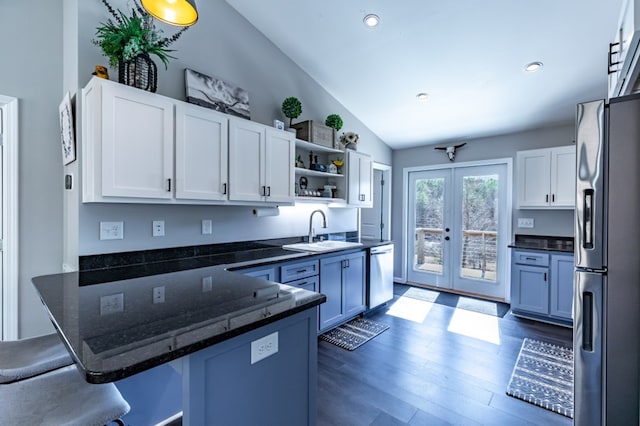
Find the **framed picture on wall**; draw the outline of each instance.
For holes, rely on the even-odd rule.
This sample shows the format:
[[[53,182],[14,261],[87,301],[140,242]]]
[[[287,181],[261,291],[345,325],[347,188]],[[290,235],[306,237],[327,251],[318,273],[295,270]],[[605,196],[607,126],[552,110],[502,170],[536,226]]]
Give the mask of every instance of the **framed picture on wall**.
[[[61,140],[63,165],[67,165],[76,159],[76,155],[74,131],[74,124],[72,107],[70,93],[67,92],[59,106],[59,115]]]
[[[220,112],[237,116],[246,119],[250,119],[249,93],[237,85],[227,82],[219,78],[206,75],[190,69],[185,69],[185,80],[187,101],[201,106],[213,109]]]

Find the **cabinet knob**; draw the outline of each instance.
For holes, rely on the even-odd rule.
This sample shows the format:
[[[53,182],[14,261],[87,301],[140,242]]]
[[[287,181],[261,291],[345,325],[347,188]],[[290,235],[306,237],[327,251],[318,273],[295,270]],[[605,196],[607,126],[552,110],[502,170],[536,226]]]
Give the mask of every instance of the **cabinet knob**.
[[[447,235],[445,238],[446,241],[449,241],[450,239],[449,235],[448,237]]]

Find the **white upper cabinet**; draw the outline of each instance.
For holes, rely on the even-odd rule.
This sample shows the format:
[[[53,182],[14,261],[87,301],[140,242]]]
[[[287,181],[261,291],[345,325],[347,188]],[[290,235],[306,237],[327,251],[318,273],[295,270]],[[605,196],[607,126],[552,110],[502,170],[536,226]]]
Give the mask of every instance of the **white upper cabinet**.
[[[608,80],[609,90],[608,94],[610,98],[629,94],[639,90],[638,83],[638,77],[640,73],[640,64],[638,63],[640,56],[640,52],[638,49],[640,42],[640,0],[624,0],[619,18],[617,30],[610,45],[608,55]]]
[[[266,162],[265,173],[265,184],[267,188],[267,202],[290,203],[294,202],[295,196],[295,170],[294,166],[295,156],[295,134],[267,127],[266,130],[266,137],[265,158]]]
[[[175,162],[176,184],[175,197],[179,199],[204,200],[215,200],[222,201],[227,199],[228,149],[228,116],[215,111],[188,104],[181,103],[176,105],[176,136],[175,140],[176,156]]]
[[[370,155],[347,149],[345,152],[346,156],[347,172],[347,204],[351,206],[367,208],[373,206],[373,163]]]
[[[95,78],[83,91],[83,201],[111,201],[107,197],[120,197],[164,200],[172,198],[173,170],[173,101],[147,92],[108,81],[97,82]]]
[[[235,201],[278,203],[293,203],[295,194],[294,179],[295,137],[293,133],[285,132],[274,129],[249,121],[231,117],[229,125],[229,199]]]
[[[518,208],[571,209],[575,207],[575,184],[576,180],[575,169],[576,160],[575,145],[561,147],[522,151],[517,152],[517,190]]]

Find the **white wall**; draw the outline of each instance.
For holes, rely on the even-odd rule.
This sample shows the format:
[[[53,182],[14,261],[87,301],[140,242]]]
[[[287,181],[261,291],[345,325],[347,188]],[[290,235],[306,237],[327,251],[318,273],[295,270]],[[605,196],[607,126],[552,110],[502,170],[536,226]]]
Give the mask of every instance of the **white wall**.
[[[19,98],[19,284],[19,338],[51,332],[52,328],[30,281],[32,277],[60,271],[62,255],[62,198],[61,181],[62,164],[57,110],[63,94],[62,85],[62,0],[25,0],[15,2],[3,1],[0,6],[0,38],[2,42],[2,60],[0,64],[0,94]]]
[[[513,200],[515,205],[517,184],[515,180],[516,166],[516,151],[574,144],[576,127],[571,123],[565,125],[485,138],[466,140],[467,145],[456,151],[455,162],[461,162],[485,160],[499,158],[513,158]],[[392,222],[392,237],[396,244],[394,268],[396,277],[402,276],[406,266],[401,263],[406,243],[402,228],[403,206],[403,168],[429,166],[450,163],[444,152],[435,150],[434,146],[445,146],[453,143],[432,145],[393,151]],[[541,235],[573,236],[573,210],[520,210],[513,208],[513,233]],[[517,228],[517,219],[521,217],[534,218],[535,228],[531,229]]]

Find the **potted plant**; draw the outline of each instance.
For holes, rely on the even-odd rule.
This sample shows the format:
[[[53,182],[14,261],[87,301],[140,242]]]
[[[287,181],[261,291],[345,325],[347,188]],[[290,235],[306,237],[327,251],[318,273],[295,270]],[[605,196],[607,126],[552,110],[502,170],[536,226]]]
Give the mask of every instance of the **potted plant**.
[[[118,67],[120,82],[155,92],[157,78],[155,65],[148,55],[156,55],[163,63],[166,69],[170,58],[175,58],[169,54],[174,51],[167,47],[177,40],[188,27],[183,28],[171,37],[162,37],[162,30],[156,28],[152,17],[141,7],[136,3],[129,16],[118,10],[114,10],[106,0],[101,0],[112,17],[97,27],[96,36],[92,43],[100,47],[112,67]]]
[[[286,117],[290,119],[290,123],[289,127],[293,126],[292,119],[297,118],[301,115],[302,109],[302,105],[299,99],[295,97],[288,97],[283,101],[282,106],[282,111]]]
[[[343,125],[343,121],[340,115],[336,114],[331,114],[329,115],[328,115],[325,121],[325,125],[329,127],[333,128],[337,131],[336,132],[340,130],[341,129]]]

